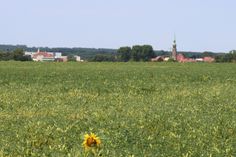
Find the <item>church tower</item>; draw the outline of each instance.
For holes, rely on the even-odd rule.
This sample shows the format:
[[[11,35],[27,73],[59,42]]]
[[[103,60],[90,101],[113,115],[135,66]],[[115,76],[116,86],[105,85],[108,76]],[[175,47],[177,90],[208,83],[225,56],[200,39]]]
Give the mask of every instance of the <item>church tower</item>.
[[[177,48],[176,39],[174,39],[173,43],[172,54],[172,58],[175,60],[177,60]]]

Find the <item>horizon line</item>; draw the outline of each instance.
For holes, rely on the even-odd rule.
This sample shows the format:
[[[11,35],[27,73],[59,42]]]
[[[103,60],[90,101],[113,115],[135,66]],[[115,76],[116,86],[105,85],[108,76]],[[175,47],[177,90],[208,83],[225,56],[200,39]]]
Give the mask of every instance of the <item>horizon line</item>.
[[[68,48],[72,49],[75,48],[79,48],[96,49],[106,49],[117,50],[121,47],[116,48],[100,47],[86,47],[80,46],[82,47],[78,46],[36,46],[24,44],[4,44],[0,43],[0,45],[9,46],[26,46],[28,48],[51,48],[49,49],[56,48]],[[202,51],[194,50],[178,50],[178,46],[177,48],[177,51],[180,52],[186,52],[201,53],[205,52],[222,53],[229,53],[225,51],[216,51],[206,50]],[[154,51],[162,51],[171,52],[171,50],[159,49],[155,49],[153,48]],[[135,44],[131,46],[127,46],[132,48],[132,46],[139,45],[149,45],[153,47],[153,45],[149,44]],[[126,47],[127,45],[125,46],[120,46],[122,47]]]

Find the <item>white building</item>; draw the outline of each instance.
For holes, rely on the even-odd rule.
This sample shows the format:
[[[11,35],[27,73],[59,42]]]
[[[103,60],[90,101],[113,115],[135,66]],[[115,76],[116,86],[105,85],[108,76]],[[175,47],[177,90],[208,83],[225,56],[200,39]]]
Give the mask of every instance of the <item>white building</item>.
[[[82,61],[80,56],[75,56],[77,62],[83,62],[83,59]]]
[[[196,61],[199,62],[203,62],[204,61],[203,58],[196,58]]]
[[[62,59],[60,60],[65,61],[65,57],[62,57],[62,53],[60,52],[48,52],[44,51],[46,52],[40,51],[39,48],[37,52],[25,52],[25,56],[26,55],[32,56],[30,57],[34,60],[32,61],[55,61],[57,59]]]

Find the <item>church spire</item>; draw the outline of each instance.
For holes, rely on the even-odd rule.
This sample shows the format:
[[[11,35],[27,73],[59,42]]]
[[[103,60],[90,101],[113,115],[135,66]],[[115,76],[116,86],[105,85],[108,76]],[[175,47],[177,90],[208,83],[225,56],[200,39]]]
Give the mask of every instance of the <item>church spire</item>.
[[[177,46],[176,41],[176,37],[174,34],[174,38],[172,52],[172,58],[175,60],[177,60]]]

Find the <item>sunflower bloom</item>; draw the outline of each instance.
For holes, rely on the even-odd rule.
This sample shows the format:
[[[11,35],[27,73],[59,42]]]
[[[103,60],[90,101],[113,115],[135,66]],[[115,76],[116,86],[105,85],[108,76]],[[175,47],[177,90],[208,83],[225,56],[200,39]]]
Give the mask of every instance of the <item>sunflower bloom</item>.
[[[98,137],[93,133],[89,134],[91,135],[87,134],[84,136],[84,140],[83,144],[82,144],[85,149],[96,148],[100,146],[101,142],[100,138]]]

